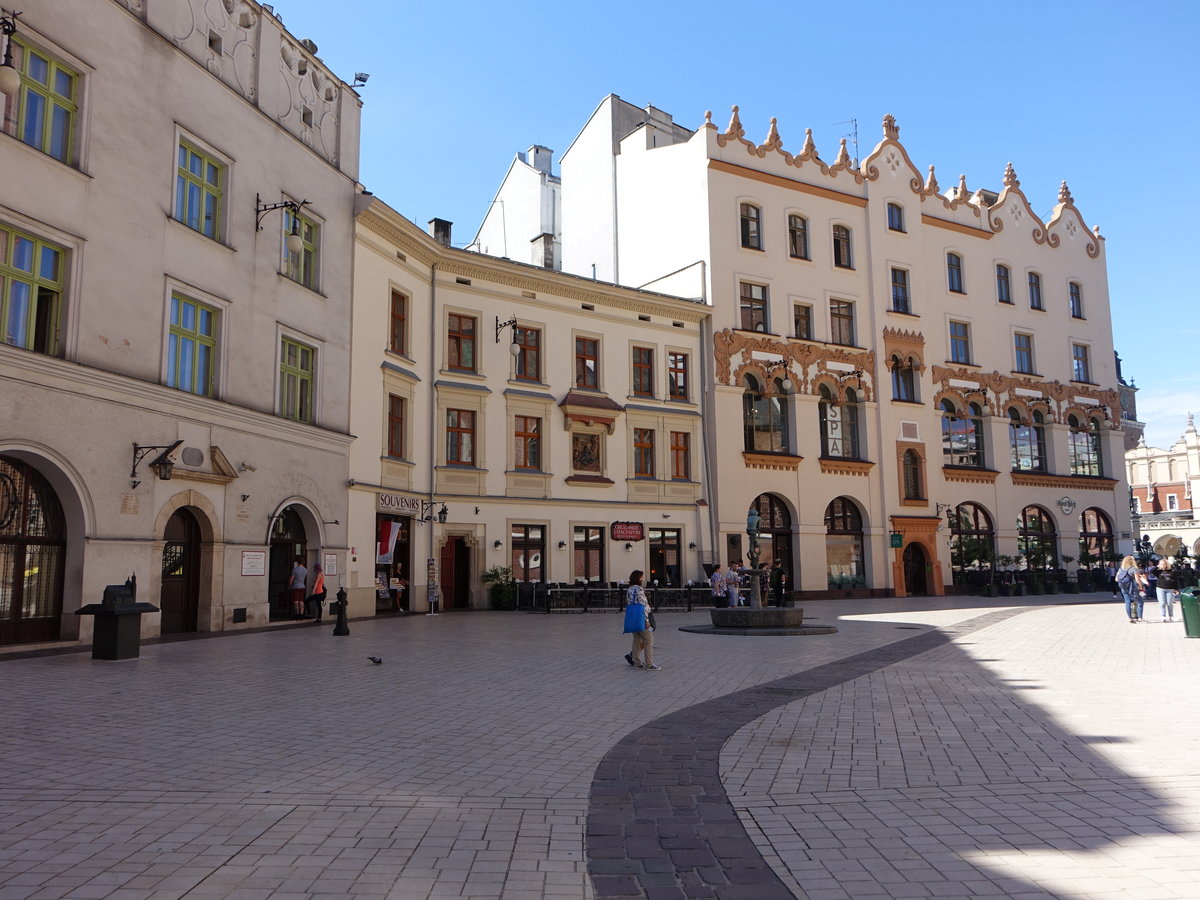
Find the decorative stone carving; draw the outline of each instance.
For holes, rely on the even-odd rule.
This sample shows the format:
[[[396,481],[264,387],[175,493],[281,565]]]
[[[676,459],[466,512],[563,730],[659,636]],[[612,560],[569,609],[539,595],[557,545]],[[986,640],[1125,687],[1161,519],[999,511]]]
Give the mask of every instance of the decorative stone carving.
[[[875,351],[861,351],[808,343],[793,343],[724,329],[714,335],[714,356],[716,377],[721,384],[736,384],[746,372],[756,374],[768,388],[772,379],[786,373],[793,383],[793,391],[802,394],[814,394],[821,380],[834,385],[839,392],[846,387],[857,387],[863,391],[865,403],[874,400]],[[782,358],[782,367],[773,361],[754,358],[755,352]],[[741,356],[737,367],[732,366],[735,354]]]

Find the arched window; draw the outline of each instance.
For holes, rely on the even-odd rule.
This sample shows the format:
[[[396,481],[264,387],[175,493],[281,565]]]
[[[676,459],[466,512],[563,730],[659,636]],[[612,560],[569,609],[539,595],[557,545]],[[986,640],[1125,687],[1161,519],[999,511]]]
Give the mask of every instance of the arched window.
[[[861,458],[860,449],[858,411],[858,393],[852,389],[847,389],[845,399],[840,401],[826,385],[821,385],[820,391],[819,414],[820,418],[821,450],[823,457],[857,459]]]
[[[761,228],[761,210],[756,206],[750,203],[741,203],[740,208],[740,221],[741,247],[759,250],[763,250]]]
[[[747,374],[744,378],[745,386],[743,397],[744,427],[744,447],[747,452],[791,453],[788,405],[788,396],[779,378],[772,383],[773,393],[764,395],[755,376]]]
[[[850,269],[854,268],[852,255],[851,234],[850,229],[843,225],[834,225],[832,230],[834,257],[834,264],[838,267]]]
[[[0,644],[53,641],[59,639],[66,554],[66,519],[53,487],[39,472],[18,459],[0,456]]]
[[[838,497],[830,503],[825,512],[827,563],[827,581],[830,589],[848,589],[865,586],[865,572],[863,546],[863,526],[861,514],[854,502],[844,497]]]
[[[765,493],[758,496],[752,505],[760,517],[759,538],[762,551],[761,566],[767,569],[776,559],[781,562],[787,578],[787,585],[797,586],[795,566],[792,555],[792,518],[784,500],[776,494]]]
[[[892,355],[891,362],[893,399],[911,402],[918,402],[917,389],[918,381],[915,362],[911,359],[902,359],[896,355]]]
[[[1107,514],[1096,508],[1087,508],[1080,515],[1080,563],[1086,563],[1090,567],[1107,559],[1114,551],[1114,547],[1112,526]]]
[[[1072,475],[1097,476],[1102,475],[1099,424],[1095,419],[1080,420],[1076,415],[1069,415],[1068,420],[1069,432],[1068,436],[1070,469]]]
[[[1057,550],[1057,533],[1052,516],[1045,510],[1038,506],[1031,505],[1024,508],[1019,519],[1018,540],[1018,554],[1024,557],[1029,570],[1042,570],[1048,568],[1057,568],[1058,555]]]
[[[902,461],[904,500],[921,500],[925,499],[923,488],[920,456],[914,450],[910,449],[903,454]]]
[[[946,256],[946,260],[948,284],[949,291],[959,293],[964,293],[962,263],[962,257],[958,254],[950,251]]]
[[[978,585],[990,580],[995,558],[995,536],[992,521],[985,509],[977,504],[968,502],[960,504],[951,510],[949,516],[951,528],[951,565],[955,585]]]
[[[983,468],[985,464],[983,429],[983,415],[981,407],[976,403],[969,403],[965,416],[959,414],[951,400],[945,398],[942,402],[942,436],[944,465],[977,468]]]
[[[1011,467],[1015,471],[1046,472],[1045,430],[1044,417],[1040,411],[1034,411],[1028,424],[1022,421],[1019,411],[1015,408],[1009,408],[1008,413],[1010,424]]]

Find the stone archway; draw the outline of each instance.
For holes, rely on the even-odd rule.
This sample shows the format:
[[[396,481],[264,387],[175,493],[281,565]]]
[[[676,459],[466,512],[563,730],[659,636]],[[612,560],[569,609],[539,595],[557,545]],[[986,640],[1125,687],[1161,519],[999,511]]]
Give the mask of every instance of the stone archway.
[[[900,535],[900,547],[893,547],[892,570],[895,596],[908,596],[914,589],[906,575],[906,558],[911,562],[915,550],[908,550],[912,545],[919,544],[925,567],[925,593],[932,596],[942,596],[945,592],[945,579],[942,574],[942,566],[939,559],[937,535],[943,520],[936,516],[892,516],[891,521],[892,532]]]

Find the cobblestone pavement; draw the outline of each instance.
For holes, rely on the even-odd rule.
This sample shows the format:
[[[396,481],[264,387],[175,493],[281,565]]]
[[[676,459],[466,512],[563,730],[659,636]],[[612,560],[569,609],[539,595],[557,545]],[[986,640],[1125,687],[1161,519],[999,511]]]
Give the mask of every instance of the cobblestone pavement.
[[[352,622],[350,637],[332,638],[329,625],[145,646],[141,660],[102,663],[82,653],[0,661],[0,754],[8,764],[0,792],[0,898],[357,897],[586,900],[602,896],[749,898],[981,896],[1200,897],[1200,704],[1191,691],[1200,673],[1200,641],[1185,641],[1181,624],[1128,625],[1115,604],[1074,603],[1058,596],[1012,601],[946,598],[810,603],[809,616],[840,627],[837,635],[749,639],[680,633],[675,626],[703,623],[707,613],[662,614],[654,652],[663,672],[634,671],[620,657],[628,648],[617,616],[481,613]],[[643,805],[654,792],[687,786],[707,764],[718,864],[657,853],[672,837],[655,817],[634,818],[617,842],[602,823],[628,796]],[[668,765],[610,780],[611,768],[648,731],[676,741],[680,716],[711,749],[703,760],[667,756]]]

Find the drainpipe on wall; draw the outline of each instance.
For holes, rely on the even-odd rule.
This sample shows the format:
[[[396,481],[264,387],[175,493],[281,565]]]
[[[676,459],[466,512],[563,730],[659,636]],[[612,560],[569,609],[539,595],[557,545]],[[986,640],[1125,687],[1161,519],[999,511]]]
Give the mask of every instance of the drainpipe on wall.
[[[707,396],[704,413],[706,421],[716,424],[715,409],[715,368],[711,355],[713,347],[713,323],[711,306],[708,317],[700,323],[701,350],[700,355],[700,384],[706,387],[713,384],[714,390],[706,390]],[[717,509],[715,501],[718,493],[711,449],[710,429],[705,425],[702,429],[702,441],[705,477],[708,488],[708,509],[709,531],[714,563],[719,561]],[[700,260],[701,272],[701,301],[708,308],[707,277],[707,268],[705,260]],[[701,541],[701,559],[705,550]]]
[[[895,593],[897,587],[892,563],[894,551],[890,547],[890,533],[893,529],[891,517],[885,515],[888,488],[884,455],[887,449],[884,444],[882,390],[881,379],[877,372],[871,372],[876,405],[875,431],[879,439],[877,446],[880,456],[877,469],[880,474],[876,499],[878,515],[873,517],[876,530],[883,526],[882,534],[869,545],[873,548],[881,545],[885,548],[881,559],[873,567],[877,571],[882,569],[885,587]],[[868,298],[872,301],[876,298],[872,239],[873,224],[868,203],[865,236],[867,264]],[[882,349],[882,329],[877,330],[877,312],[875,302],[869,302],[871,317],[872,339],[878,334],[880,338],[879,345]],[[882,359],[882,370],[887,372],[887,361]],[[940,571],[934,573],[935,578],[942,579],[942,575]],[[881,352],[877,357],[877,367],[882,357]]]
[[[434,376],[436,367],[438,311],[436,299],[436,279],[438,268],[438,263],[434,261],[431,265],[430,326],[430,344],[428,380],[432,389],[429,394],[430,400],[428,417],[429,447],[428,495],[429,507],[432,513],[434,496],[437,440],[436,417],[438,396]],[[427,576],[427,602],[431,613],[434,609],[438,588],[436,581],[437,568],[434,541],[434,519],[431,515],[429,522],[429,554],[426,568]]]

